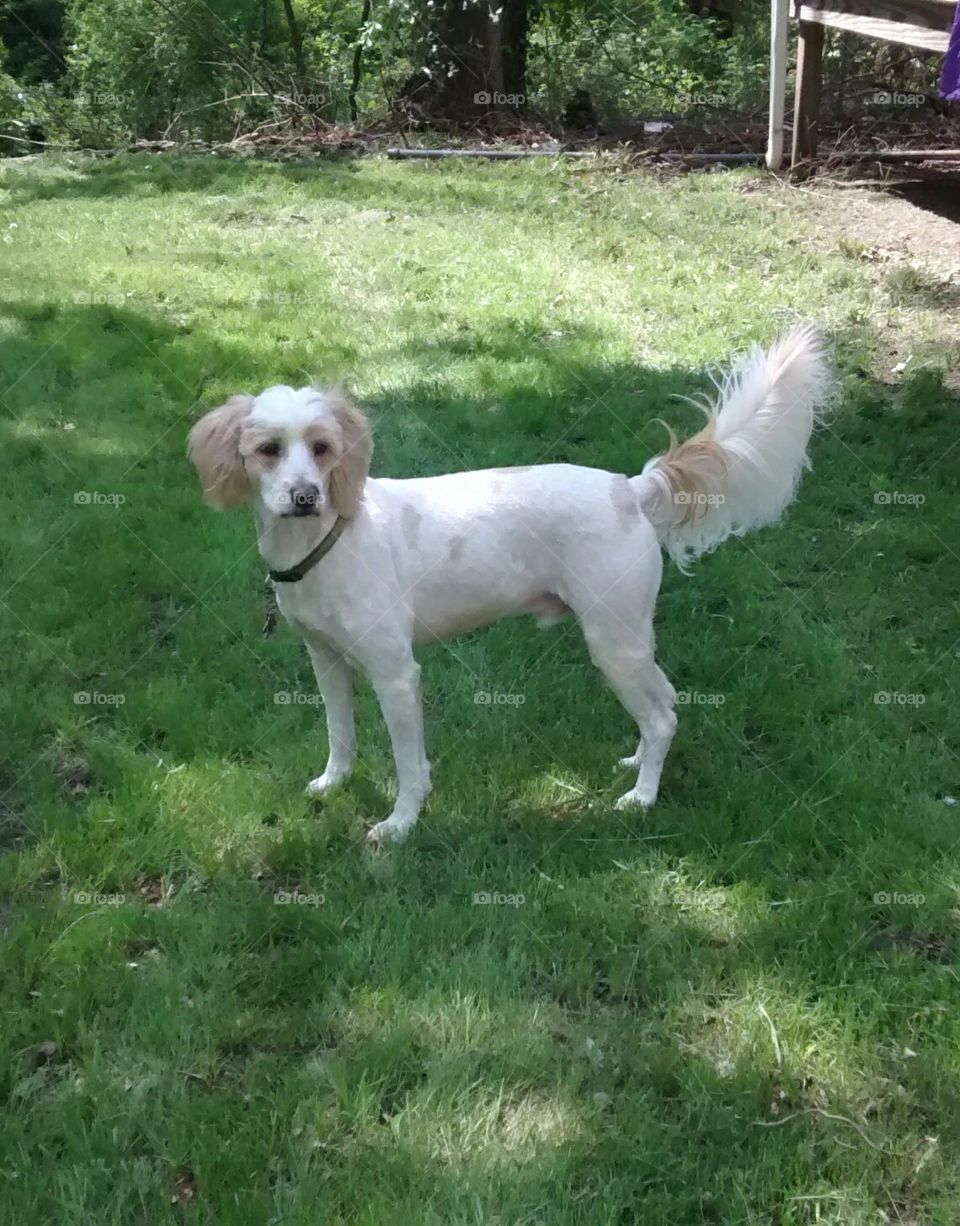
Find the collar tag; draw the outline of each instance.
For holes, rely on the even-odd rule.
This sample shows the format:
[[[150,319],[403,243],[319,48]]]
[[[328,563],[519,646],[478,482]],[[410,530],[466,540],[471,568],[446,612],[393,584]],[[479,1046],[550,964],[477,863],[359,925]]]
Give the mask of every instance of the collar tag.
[[[278,621],[279,609],[274,586],[269,576],[265,581],[264,603],[265,607],[265,620],[261,630],[262,637],[267,638],[274,632]]]

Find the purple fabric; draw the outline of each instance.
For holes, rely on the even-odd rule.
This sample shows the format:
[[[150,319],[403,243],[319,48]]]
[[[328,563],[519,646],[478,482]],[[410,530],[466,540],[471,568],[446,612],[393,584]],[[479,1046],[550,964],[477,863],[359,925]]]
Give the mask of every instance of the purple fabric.
[[[944,98],[951,101],[960,101],[960,3],[958,3],[947,53],[943,65],[940,88]]]

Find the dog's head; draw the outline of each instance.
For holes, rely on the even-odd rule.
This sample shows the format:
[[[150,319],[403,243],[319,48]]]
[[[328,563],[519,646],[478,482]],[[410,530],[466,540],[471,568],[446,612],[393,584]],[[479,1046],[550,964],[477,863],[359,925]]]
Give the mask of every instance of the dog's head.
[[[372,455],[372,441],[366,418],[342,391],[274,386],[256,396],[236,395],[201,419],[190,431],[187,454],[196,467],[207,501],[219,509],[235,508],[257,496],[267,511],[282,517],[319,515],[328,505],[347,518],[357,514]]]

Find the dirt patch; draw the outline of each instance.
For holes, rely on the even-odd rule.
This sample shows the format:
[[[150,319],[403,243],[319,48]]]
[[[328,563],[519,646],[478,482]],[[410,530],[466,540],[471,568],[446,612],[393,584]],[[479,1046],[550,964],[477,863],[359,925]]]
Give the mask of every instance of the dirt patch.
[[[863,244],[864,258],[887,262],[910,261],[925,268],[934,276],[947,281],[960,276],[960,177],[946,175],[941,181],[894,180],[888,186],[817,182],[795,188],[803,194],[816,228],[811,238],[822,248],[836,249],[839,237]]]
[[[776,192],[778,206],[794,212],[802,225],[801,238],[792,240],[820,255],[831,255],[858,265],[874,288],[868,320],[875,336],[875,375],[884,382],[899,382],[903,375],[930,363],[942,368],[945,343],[957,356],[943,376],[948,388],[960,389],[960,175],[901,172],[882,179],[854,178],[864,172],[851,169],[842,176],[824,175],[799,183],[765,176],[746,182],[742,191],[768,200]]]

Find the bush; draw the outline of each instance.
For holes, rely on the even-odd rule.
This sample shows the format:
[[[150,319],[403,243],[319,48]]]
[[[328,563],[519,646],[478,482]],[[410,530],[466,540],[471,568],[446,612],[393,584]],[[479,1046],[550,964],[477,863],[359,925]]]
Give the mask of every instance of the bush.
[[[698,105],[714,105],[733,109],[755,104],[762,99],[766,69],[765,6],[752,3],[741,6],[741,14],[732,33],[718,21],[694,15],[684,0],[658,0],[609,9],[566,5],[546,6],[531,39],[529,77],[532,98],[539,109],[550,115],[558,115],[572,92],[581,88],[590,95],[599,114],[609,117],[687,111]]]

